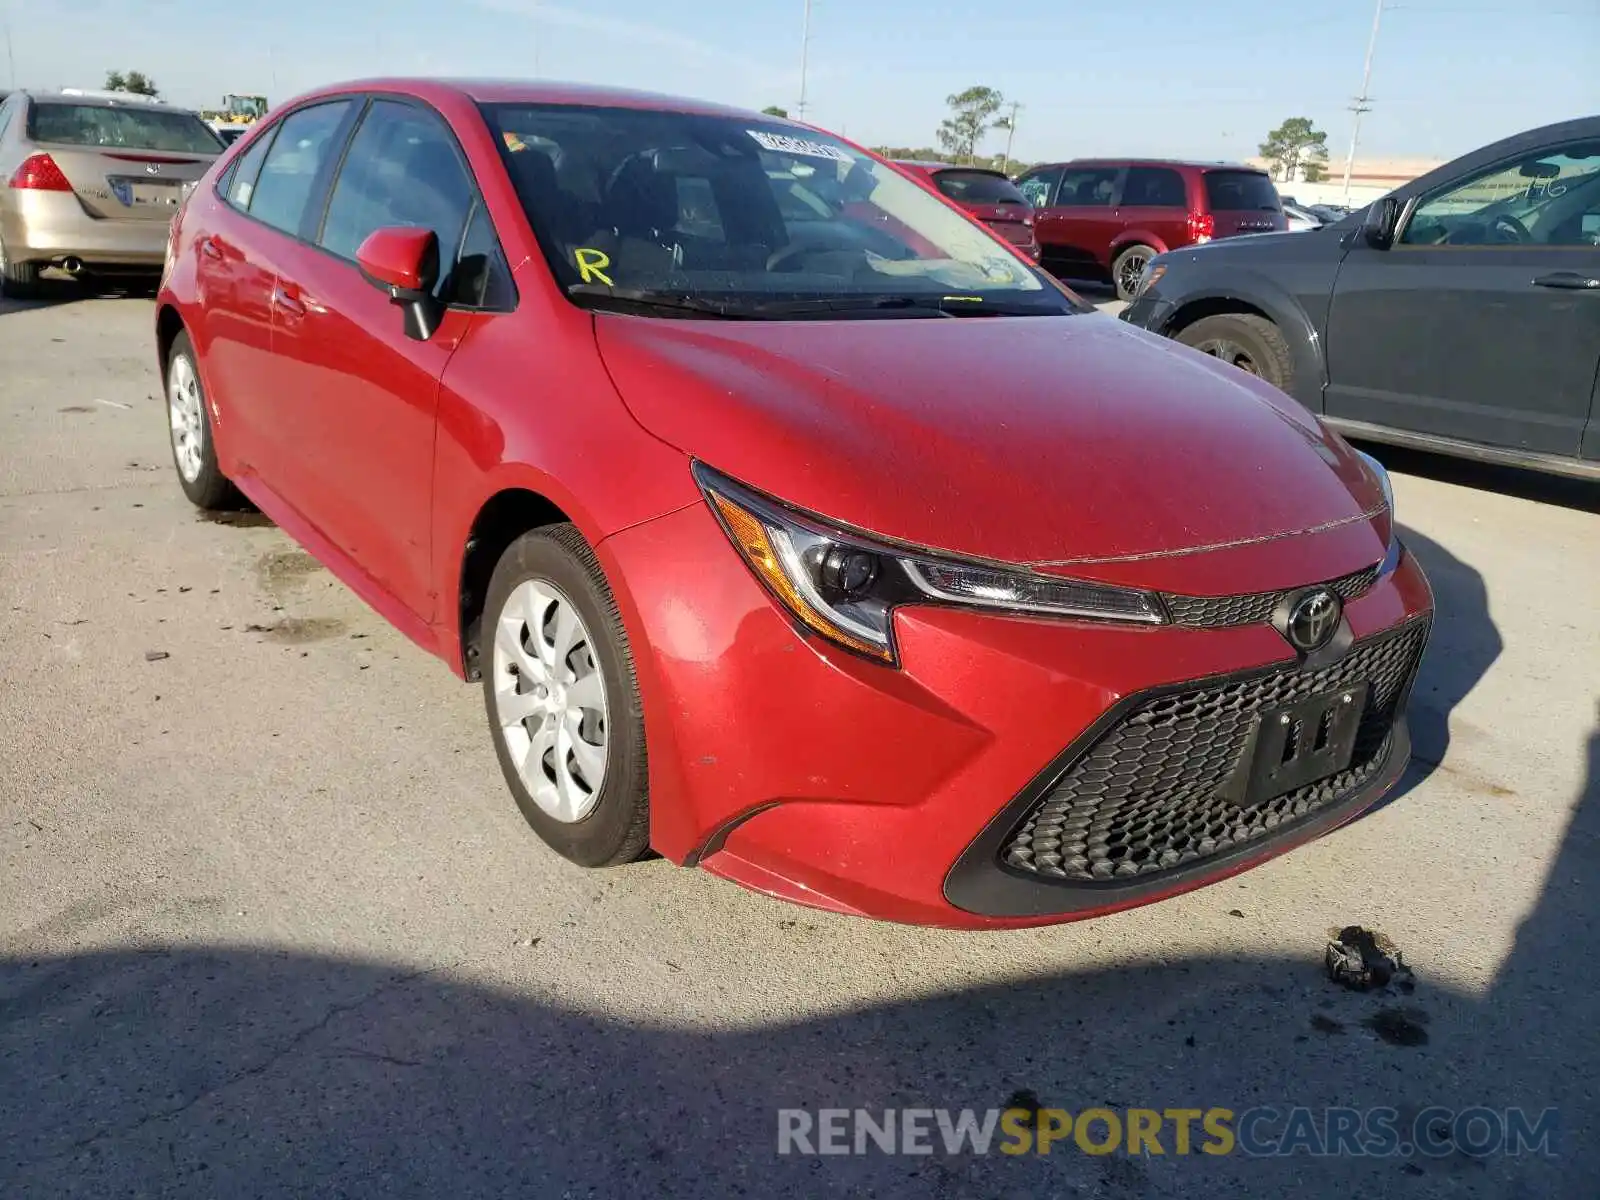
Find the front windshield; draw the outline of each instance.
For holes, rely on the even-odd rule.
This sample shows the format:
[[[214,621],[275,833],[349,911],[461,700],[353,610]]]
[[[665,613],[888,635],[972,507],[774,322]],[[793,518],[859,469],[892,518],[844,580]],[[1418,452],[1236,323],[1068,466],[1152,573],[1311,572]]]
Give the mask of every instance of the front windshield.
[[[780,301],[870,303],[876,298],[912,305],[924,301],[998,312],[1060,313],[1078,310],[1070,296],[1046,282],[1001,242],[897,171],[822,133],[765,120],[650,110],[559,105],[503,104],[486,106],[486,117],[504,145],[509,174],[559,281],[571,291],[592,295],[604,292],[770,310]]]

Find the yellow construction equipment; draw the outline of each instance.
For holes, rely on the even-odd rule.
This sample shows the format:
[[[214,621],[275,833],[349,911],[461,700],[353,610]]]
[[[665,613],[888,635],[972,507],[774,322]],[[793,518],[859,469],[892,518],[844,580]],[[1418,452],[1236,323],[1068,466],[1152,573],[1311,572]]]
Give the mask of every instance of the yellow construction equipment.
[[[223,97],[222,105],[219,109],[201,110],[201,118],[213,124],[232,125],[250,125],[265,115],[269,106],[266,96],[229,94]]]

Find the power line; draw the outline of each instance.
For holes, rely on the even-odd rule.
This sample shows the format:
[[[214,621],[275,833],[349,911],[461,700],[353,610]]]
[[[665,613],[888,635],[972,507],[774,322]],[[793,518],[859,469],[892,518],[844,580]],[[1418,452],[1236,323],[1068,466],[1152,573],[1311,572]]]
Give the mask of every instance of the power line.
[[[1354,160],[1358,145],[1362,114],[1371,111],[1369,89],[1372,66],[1385,0],[1377,0],[1373,24],[1366,53],[1361,89],[1350,108],[1353,115],[1352,137],[1343,175],[1342,203],[1348,206]]]

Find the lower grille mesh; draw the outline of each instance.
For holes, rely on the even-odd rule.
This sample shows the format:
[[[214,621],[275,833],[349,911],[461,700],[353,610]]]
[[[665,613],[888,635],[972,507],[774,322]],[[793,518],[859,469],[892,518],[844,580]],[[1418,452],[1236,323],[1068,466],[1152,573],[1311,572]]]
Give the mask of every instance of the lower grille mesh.
[[[1155,695],[1134,706],[1066,770],[1002,846],[1001,859],[1008,867],[1056,882],[1087,883],[1142,879],[1256,842],[1348,796],[1375,776],[1387,757],[1397,707],[1420,660],[1427,636],[1427,622],[1415,622],[1360,644],[1335,665],[1308,671],[1292,665],[1248,678]],[[1239,765],[1257,713],[1364,681],[1371,684],[1348,769],[1247,809],[1218,795]]]

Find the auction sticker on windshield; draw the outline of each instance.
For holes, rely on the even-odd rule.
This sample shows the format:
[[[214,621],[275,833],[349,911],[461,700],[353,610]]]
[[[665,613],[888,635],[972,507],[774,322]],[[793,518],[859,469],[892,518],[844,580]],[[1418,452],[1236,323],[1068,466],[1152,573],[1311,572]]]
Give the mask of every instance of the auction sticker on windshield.
[[[855,162],[854,157],[841,148],[810,140],[752,130],[746,131],[762,148],[775,152],[830,159],[847,163]]]

